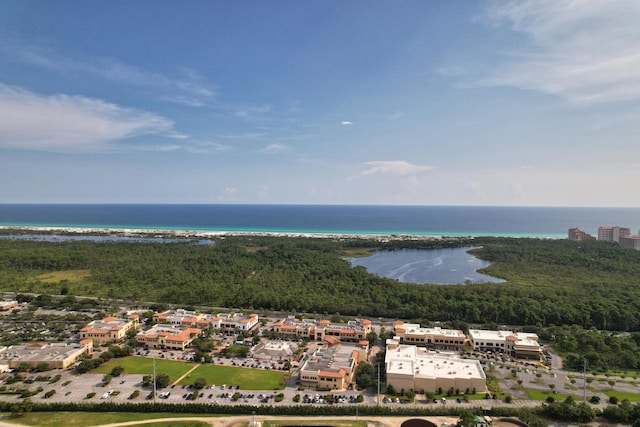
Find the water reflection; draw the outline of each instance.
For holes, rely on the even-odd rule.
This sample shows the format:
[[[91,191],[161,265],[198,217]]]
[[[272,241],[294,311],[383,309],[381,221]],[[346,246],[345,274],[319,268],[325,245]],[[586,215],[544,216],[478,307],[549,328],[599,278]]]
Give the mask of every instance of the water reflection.
[[[410,249],[387,251],[375,251],[371,257],[347,259],[354,266],[364,266],[369,272],[380,276],[397,280],[401,282],[414,283],[460,284],[471,283],[502,283],[504,280],[476,272],[475,270],[488,266],[490,262],[479,259],[467,253],[472,247],[459,248],[433,249],[426,250]]]

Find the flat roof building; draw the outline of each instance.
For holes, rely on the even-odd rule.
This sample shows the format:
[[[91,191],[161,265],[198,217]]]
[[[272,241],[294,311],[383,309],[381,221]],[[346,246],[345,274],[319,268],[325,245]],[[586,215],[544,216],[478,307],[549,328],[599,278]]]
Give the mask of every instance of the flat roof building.
[[[627,235],[629,236],[624,236],[620,237],[619,241],[619,245],[624,248],[638,250],[640,250],[640,235]]]
[[[435,393],[440,389],[446,392],[451,389],[469,393],[476,392],[482,392],[486,390],[486,377],[479,360],[463,359],[452,354],[438,353],[431,350],[413,345],[402,345],[397,339],[389,339],[387,342],[385,360],[387,384],[392,386],[398,392],[412,390],[417,393]]]
[[[368,342],[362,342],[358,344],[342,344],[334,338],[329,338],[323,347],[318,349],[307,360],[300,369],[300,381],[303,385],[326,390],[345,390],[353,380],[356,368],[359,361],[365,360],[368,347]]]
[[[263,341],[251,349],[251,357],[267,360],[278,361],[291,361],[294,353],[298,347],[297,343],[284,341]]]
[[[598,229],[598,240],[605,241],[609,241],[618,243],[621,237],[627,236],[631,234],[630,228],[615,226],[600,226]]]
[[[473,329],[469,331],[469,338],[473,349],[479,351],[489,351],[507,354],[515,357],[539,360],[542,353],[537,334],[531,333],[527,333],[507,331],[477,330]]]
[[[466,337],[462,330],[443,329],[439,327],[429,328],[423,328],[416,324],[411,324],[400,321],[393,322],[395,336],[398,337],[401,344],[410,344],[446,350],[461,350],[465,347]]]
[[[0,364],[7,364],[9,368],[14,369],[26,366],[33,369],[42,364],[46,364],[49,369],[65,369],[77,362],[85,354],[91,354],[93,350],[93,341],[89,338],[76,343],[32,343],[24,345],[17,345],[6,347],[0,349]]]

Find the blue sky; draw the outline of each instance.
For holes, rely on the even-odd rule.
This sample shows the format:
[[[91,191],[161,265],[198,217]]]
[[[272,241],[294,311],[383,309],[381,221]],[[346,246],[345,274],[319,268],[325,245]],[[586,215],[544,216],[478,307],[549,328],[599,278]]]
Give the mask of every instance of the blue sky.
[[[0,203],[263,203],[563,206],[640,206],[637,196],[640,168],[640,5],[637,1],[598,0],[446,1],[111,1],[107,2],[0,0]]]

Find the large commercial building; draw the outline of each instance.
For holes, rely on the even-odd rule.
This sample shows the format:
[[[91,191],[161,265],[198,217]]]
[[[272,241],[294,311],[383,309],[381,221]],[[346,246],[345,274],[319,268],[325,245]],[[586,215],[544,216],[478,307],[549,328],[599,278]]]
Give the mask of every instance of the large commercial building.
[[[467,338],[461,330],[443,329],[439,327],[431,328],[423,328],[416,324],[411,324],[400,321],[393,322],[395,335],[401,344],[410,344],[445,350],[463,350]]]
[[[0,364],[8,365],[12,369],[28,367],[33,369],[45,363],[49,369],[65,369],[77,362],[85,354],[91,354],[93,351],[93,341],[90,339],[85,339],[76,344],[58,343],[32,343],[25,345],[17,345],[6,347],[0,349]]]
[[[325,390],[345,390],[352,381],[354,376],[357,365],[360,361],[366,360],[366,354],[368,350],[368,342],[362,342],[356,345],[352,344],[343,344],[334,338],[328,338],[324,346],[315,351],[311,357],[305,362],[300,370],[300,381],[302,385]]]
[[[511,331],[503,331],[477,330],[473,329],[469,331],[469,339],[473,349],[477,351],[490,351],[496,353],[502,353],[520,358],[525,358],[539,360],[542,354],[537,334],[531,333],[515,333]]]
[[[96,320],[91,322],[81,329],[79,333],[80,339],[91,339],[97,344],[117,343],[125,340],[128,331],[137,328],[139,320],[139,316],[135,314],[128,315],[126,319],[121,319],[114,317],[106,317],[101,320]]]
[[[392,386],[398,392],[412,390],[417,393],[436,393],[440,389],[445,392],[451,389],[469,393],[486,391],[486,376],[479,361],[460,358],[413,345],[403,345],[396,339],[389,339],[387,343],[385,360],[387,384]]]
[[[631,235],[631,232],[629,228],[616,226],[602,226],[598,228],[598,240],[603,241],[607,241],[614,242],[618,243],[621,237],[623,237]]]
[[[318,321],[311,319],[300,320],[292,316],[280,320],[274,324],[274,331],[280,335],[287,336],[314,341],[322,341],[329,337],[336,338],[342,342],[350,342],[357,343],[361,341],[367,340],[367,335],[372,331],[371,326],[371,321],[366,319],[358,321],[350,321],[346,323],[333,323],[328,320],[322,320]]]
[[[136,334],[136,342],[146,348],[159,349],[167,349],[183,351],[190,346],[194,339],[202,334],[202,330],[197,328],[183,328],[179,326],[164,324],[156,324],[149,330]]]

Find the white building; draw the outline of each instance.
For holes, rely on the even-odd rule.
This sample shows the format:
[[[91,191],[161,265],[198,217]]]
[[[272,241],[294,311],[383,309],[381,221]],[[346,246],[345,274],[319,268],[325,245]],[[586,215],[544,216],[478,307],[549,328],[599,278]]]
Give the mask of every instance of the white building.
[[[539,360],[541,355],[541,348],[536,334],[532,333],[515,333],[511,331],[503,331],[477,330],[473,329],[469,331],[469,339],[473,349],[477,351],[490,351],[496,353],[502,353],[521,358],[527,358]]]
[[[630,235],[626,236],[621,236],[619,240],[619,245],[624,248],[638,250],[640,250],[640,235]]]
[[[454,355],[440,353],[412,345],[401,345],[398,340],[390,339],[387,343],[385,360],[387,384],[392,386],[398,392],[412,390],[417,393],[434,393],[441,389],[445,392],[451,389],[461,392],[482,392],[486,390],[486,377],[479,360],[463,359]]]
[[[401,344],[409,344],[418,345],[446,350],[462,350],[465,345],[466,337],[461,330],[447,329],[443,329],[439,327],[429,328],[423,328],[418,324],[411,324],[397,321],[393,323],[395,336],[399,339]]]
[[[598,228],[598,240],[604,241],[619,242],[621,237],[629,236],[631,233],[629,228],[616,226],[602,226]]]

